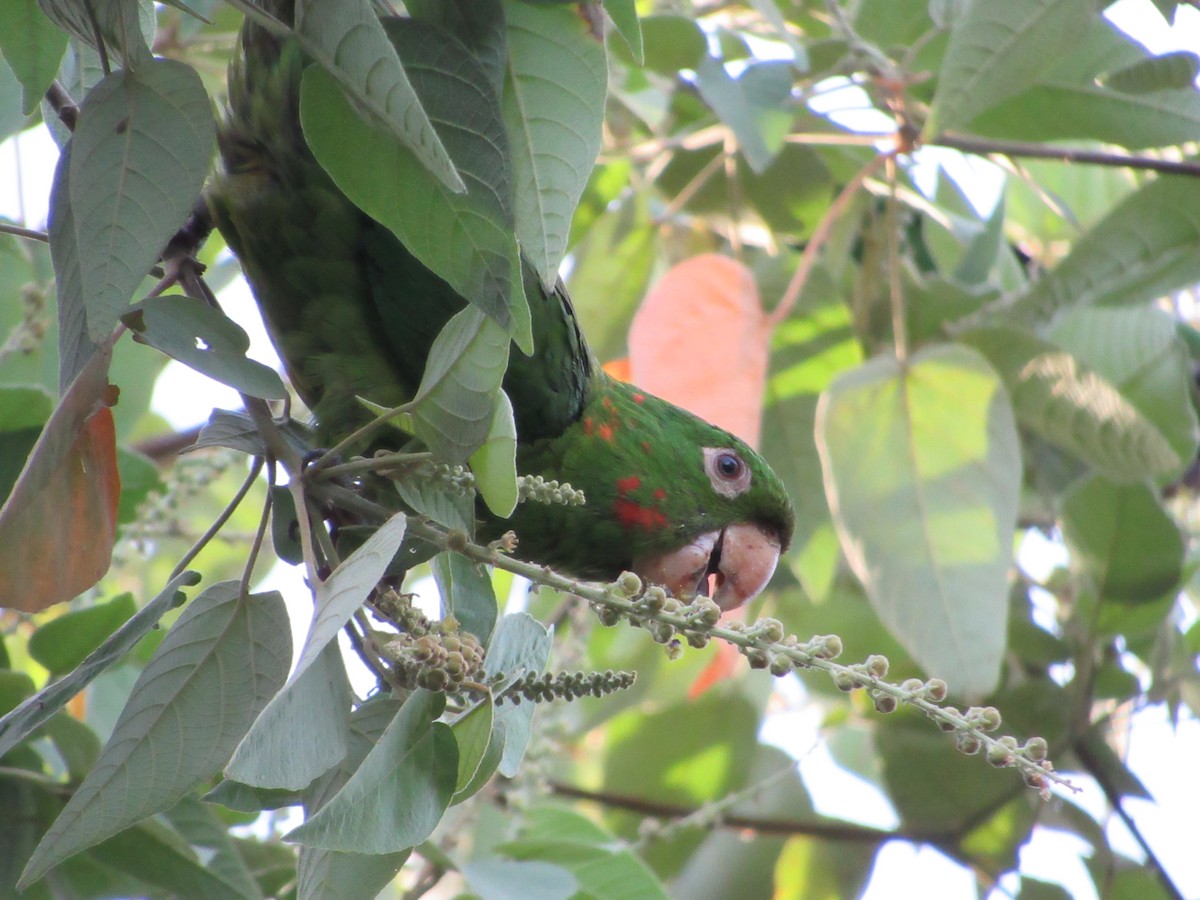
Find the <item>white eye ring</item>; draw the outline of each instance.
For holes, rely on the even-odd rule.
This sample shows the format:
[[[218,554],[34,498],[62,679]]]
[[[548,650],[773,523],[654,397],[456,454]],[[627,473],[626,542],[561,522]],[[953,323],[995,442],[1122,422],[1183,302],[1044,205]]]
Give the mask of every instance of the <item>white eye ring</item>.
[[[721,496],[732,498],[739,496],[749,489],[751,481],[751,472],[744,460],[736,450],[729,448],[703,448],[705,470],[714,491]]]

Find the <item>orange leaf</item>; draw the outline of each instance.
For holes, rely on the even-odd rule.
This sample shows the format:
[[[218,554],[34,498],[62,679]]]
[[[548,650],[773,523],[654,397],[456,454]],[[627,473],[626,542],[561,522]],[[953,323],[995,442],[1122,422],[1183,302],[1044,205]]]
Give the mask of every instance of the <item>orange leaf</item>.
[[[111,340],[95,354],[68,389],[38,439],[12,491],[0,511],[0,605],[32,613],[70,599],[94,585],[108,569],[115,537],[120,483],[117,469],[115,427],[109,406],[115,401],[114,390],[107,383],[108,362],[111,356]]]
[[[732,676],[738,665],[741,656],[733,645],[722,642],[717,645],[716,653],[689,687],[688,696],[689,700],[695,700],[711,687]]]
[[[603,364],[602,368],[608,375],[617,380],[624,382],[631,382],[631,368],[629,359],[626,357],[620,359],[612,360]]]
[[[762,400],[766,380],[770,323],[763,311],[752,273],[743,264],[726,257],[707,253],[674,266],[651,290],[636,314],[629,335],[631,380],[642,388],[680,406],[737,435],[752,446],[757,446],[761,428]]]

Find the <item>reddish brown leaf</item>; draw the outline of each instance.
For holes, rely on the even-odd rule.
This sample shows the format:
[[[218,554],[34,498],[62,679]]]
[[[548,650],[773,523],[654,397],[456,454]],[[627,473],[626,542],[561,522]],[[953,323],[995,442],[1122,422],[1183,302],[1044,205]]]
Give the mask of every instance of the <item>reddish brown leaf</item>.
[[[741,262],[709,253],[686,261],[672,268],[653,288],[634,317],[629,338],[631,380],[637,385],[692,412],[757,446],[761,426],[762,400],[766,377],[770,323],[764,314],[752,273]]]
[[[93,356],[66,392],[35,445],[11,493],[0,510],[0,606],[33,613],[72,598],[95,584],[108,568],[115,536],[120,483],[117,469],[115,429],[109,405],[115,401],[115,390],[106,382],[111,340]]]

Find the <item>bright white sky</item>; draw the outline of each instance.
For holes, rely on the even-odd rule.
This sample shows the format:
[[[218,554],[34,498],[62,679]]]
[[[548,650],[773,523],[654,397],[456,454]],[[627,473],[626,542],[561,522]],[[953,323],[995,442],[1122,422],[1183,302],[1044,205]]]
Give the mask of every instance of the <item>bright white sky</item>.
[[[1200,808],[1200,780],[1193,775],[1200,756],[1200,723],[1189,719],[1174,729],[1160,706],[1133,715],[1128,735],[1128,762],[1157,802],[1127,801],[1128,809],[1185,896],[1200,897],[1200,864],[1196,852],[1196,810]],[[824,713],[796,675],[778,682],[782,710],[766,722],[762,737],[794,755],[819,812],[882,828],[895,827],[899,819],[884,794],[835,764],[819,731]],[[57,149],[42,127],[0,146],[0,216],[44,228],[47,201]],[[974,875],[931,848],[896,841],[882,848],[865,895],[870,900],[891,900],[897,896],[897,885],[921,885],[921,896],[944,898],[975,897]],[[156,385],[153,409],[178,429],[205,421],[213,407],[239,408],[238,395],[172,360]],[[1021,871],[1028,876],[1062,884],[1074,897],[1088,899],[1097,897],[1081,857],[1089,849],[1082,841],[1064,832],[1039,827],[1021,855]],[[1180,7],[1176,27],[1168,27],[1149,0],[1121,0],[1106,13],[1111,20],[1156,53],[1200,48],[1200,10]],[[993,204],[1001,183],[996,167],[943,152],[922,151],[922,162],[931,178],[940,164],[977,187],[973,201],[983,209]],[[251,357],[279,366],[246,286],[240,279],[220,295],[224,309],[251,335]],[[301,603],[292,619],[298,648],[310,615],[299,570],[280,565],[268,574],[258,589],[278,589]],[[1063,548],[1031,537],[1022,548],[1020,564],[1034,575],[1063,559]],[[1104,815],[1105,799],[1089,778],[1077,777],[1085,793],[1069,799],[1097,817]],[[1110,816],[1107,829],[1115,847],[1139,859],[1141,854],[1121,822]],[[864,101],[841,92],[824,95],[827,103],[862,109]],[[1016,877],[1006,878],[992,896],[1013,896],[1018,888]],[[859,121],[856,127],[877,128],[879,123]],[[1016,777],[997,771],[992,777]]]

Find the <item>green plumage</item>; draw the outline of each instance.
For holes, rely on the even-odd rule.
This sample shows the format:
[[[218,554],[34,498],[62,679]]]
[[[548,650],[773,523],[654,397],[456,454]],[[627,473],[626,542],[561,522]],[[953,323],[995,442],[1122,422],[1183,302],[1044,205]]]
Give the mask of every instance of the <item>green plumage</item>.
[[[308,150],[298,121],[299,82],[306,61],[297,47],[249,24],[243,34],[242,55],[231,68],[229,110],[220,135],[223,168],[209,194],[219,227],[241,261],[296,390],[315,413],[323,440],[334,442],[370,418],[354,396],[392,407],[411,398],[419,385],[431,345],[444,324],[467,303],[453,288],[423,265],[388,230],[359,210],[341,193]],[[737,522],[752,522],[774,530],[785,547],[792,530],[792,510],[780,482],[763,461],[738,439],[673,406],[606,376],[588,349],[562,284],[548,293],[527,264],[523,272],[536,352],[529,357],[513,346],[503,385],[513,404],[518,436],[518,471],[569,482],[588,497],[585,507],[523,503],[509,520],[496,520],[480,509],[485,538],[512,527],[520,538],[519,555],[560,567],[580,577],[611,578],[645,555],[671,551],[705,532]],[[752,473],[748,489],[736,496],[720,496],[705,469],[704,448],[730,448]]]

